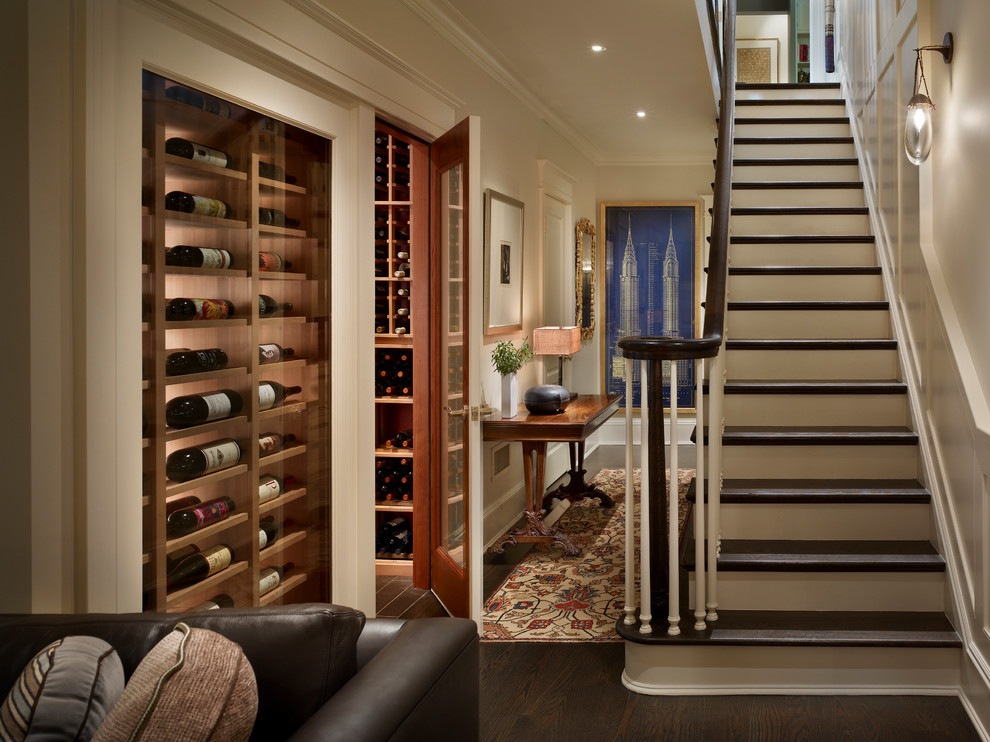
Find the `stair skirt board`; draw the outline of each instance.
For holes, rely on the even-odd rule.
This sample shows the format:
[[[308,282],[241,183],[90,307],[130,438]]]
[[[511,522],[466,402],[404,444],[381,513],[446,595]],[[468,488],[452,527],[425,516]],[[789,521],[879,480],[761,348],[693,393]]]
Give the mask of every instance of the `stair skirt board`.
[[[746,394],[726,393],[723,402],[725,426],[866,426],[870,425],[887,426],[904,426],[909,424],[910,418],[906,394]]]
[[[826,331],[831,337],[853,339],[888,338],[892,332],[888,310],[869,310],[820,309],[798,310],[785,308],[770,310],[754,308],[750,309],[733,308],[726,319],[726,336],[730,339],[811,339],[822,338]]]
[[[815,478],[826,479],[838,476],[846,478],[916,478],[919,468],[917,447],[900,445],[839,445],[835,446],[797,445],[749,445],[745,446],[722,446],[723,470],[725,478],[752,479],[766,477],[769,471],[779,478]]]
[[[727,284],[729,299],[734,301],[879,301],[884,299],[882,275],[846,275],[842,274],[826,275],[780,275],[769,273],[761,275],[738,275],[730,273]]]
[[[742,539],[777,540],[790,539],[929,540],[931,509],[929,503],[823,503],[819,504],[801,503],[722,503],[720,509],[720,534],[723,539]]]
[[[719,570],[717,577],[718,605],[726,609],[772,611],[902,611],[943,612],[945,596],[945,574],[940,572],[781,572]],[[689,607],[694,605],[695,587],[694,572],[689,572]],[[682,606],[682,619],[689,614],[687,606]]]
[[[752,694],[775,695],[901,695],[959,695],[962,650],[958,648],[880,647],[771,647],[761,646],[645,645],[626,641],[625,646],[625,669],[622,674],[622,683],[628,690],[645,695],[723,695]]]

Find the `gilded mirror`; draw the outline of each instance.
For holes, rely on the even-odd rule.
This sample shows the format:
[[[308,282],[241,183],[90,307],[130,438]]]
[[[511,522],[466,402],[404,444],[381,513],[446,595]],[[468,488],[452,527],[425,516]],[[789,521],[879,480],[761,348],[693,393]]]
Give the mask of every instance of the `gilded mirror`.
[[[581,339],[592,339],[595,328],[595,290],[596,280],[595,273],[596,259],[596,228],[586,217],[577,221],[575,239],[576,316],[576,323],[581,329]]]

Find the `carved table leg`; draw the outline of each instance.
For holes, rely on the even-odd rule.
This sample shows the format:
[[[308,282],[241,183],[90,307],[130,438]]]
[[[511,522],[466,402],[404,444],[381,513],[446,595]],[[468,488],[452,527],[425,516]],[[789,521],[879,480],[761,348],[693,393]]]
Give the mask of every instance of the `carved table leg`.
[[[586,483],[585,478],[586,471],[583,467],[584,449],[585,445],[582,441],[569,443],[570,451],[571,469],[568,473],[569,481],[556,489],[545,494],[542,501],[543,509],[549,511],[555,498],[567,499],[572,503],[584,498],[600,498],[602,507],[609,508],[615,505],[614,500],[598,487]]]

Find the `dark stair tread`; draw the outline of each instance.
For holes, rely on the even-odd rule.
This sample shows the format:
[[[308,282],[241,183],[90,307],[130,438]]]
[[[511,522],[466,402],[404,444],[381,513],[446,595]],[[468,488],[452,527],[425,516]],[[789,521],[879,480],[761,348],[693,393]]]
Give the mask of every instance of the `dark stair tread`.
[[[771,98],[767,99],[756,99],[752,100],[744,99],[735,101],[735,107],[745,106],[744,107],[752,106],[756,107],[778,105],[845,105],[845,101],[840,98],[798,98],[776,99]]]
[[[726,341],[726,350],[892,350],[897,348],[897,341],[893,339],[855,339],[730,339]]]
[[[819,244],[840,243],[844,244],[861,243],[875,243],[875,235],[733,235],[728,239],[731,245],[749,244]]]
[[[882,275],[882,268],[877,265],[834,265],[806,266],[779,265],[775,266],[741,266],[728,268],[728,275],[868,275]]]
[[[858,158],[821,157],[813,158],[754,158],[733,158],[733,167],[760,166],[800,166],[804,167],[813,166],[858,166]]]
[[[764,540],[724,539],[719,544],[718,571],[834,572],[944,572],[946,562],[929,541],[885,540]],[[693,542],[684,551],[684,567],[690,570],[695,569]]]
[[[619,619],[619,633],[628,639],[639,643],[784,646],[834,646],[930,647],[955,648],[962,646],[962,640],[944,613],[928,612],[814,611],[748,611],[718,610],[719,618],[700,631],[695,629],[693,612],[685,610],[681,618],[679,636],[669,636],[666,631],[667,621],[652,620],[653,633],[641,635],[638,624],[626,625]]]
[[[730,211],[730,216],[767,216],[774,215],[797,216],[828,215],[868,215],[870,210],[866,207],[733,207]]]
[[[862,181],[819,181],[810,180],[806,181],[745,181],[732,183],[732,190],[835,190],[839,189],[860,190],[864,187]]]
[[[813,380],[727,380],[724,384],[724,393],[729,394],[861,394],[865,395],[880,394],[890,394],[903,395],[907,393],[907,386],[904,382],[893,380],[829,380],[825,381]],[[709,381],[705,380],[703,387],[706,394],[709,390]]]
[[[793,83],[768,83],[736,82],[736,89],[741,91],[752,90],[796,89],[804,90],[821,89],[830,89],[837,90],[841,87],[839,82]]]
[[[734,145],[800,145],[823,144],[852,144],[854,140],[851,136],[807,137],[783,137],[775,136],[773,137],[735,137],[733,140]]]
[[[833,116],[831,117],[824,116],[820,117],[740,117],[735,119],[735,126],[744,125],[762,125],[793,124],[803,125],[824,124],[848,124],[850,121],[847,116]]]
[[[904,426],[725,426],[722,435],[722,445],[917,445],[918,437],[916,432]],[[706,425],[704,432],[706,444],[709,439],[709,431]],[[691,437],[692,443],[696,438],[694,431]]]
[[[869,479],[837,479],[833,480],[811,479],[755,479],[751,480],[737,479],[725,479],[721,491],[721,502],[742,503],[766,502],[771,503],[823,502],[834,503],[860,503],[871,502],[894,503],[928,503],[931,499],[930,493],[918,480],[900,479],[873,480]]]
[[[889,311],[889,303],[885,300],[844,300],[840,301],[818,300],[748,300],[744,301],[727,301],[727,309],[740,311],[781,310],[795,311],[802,310],[838,310],[861,311],[865,310],[882,311]]]

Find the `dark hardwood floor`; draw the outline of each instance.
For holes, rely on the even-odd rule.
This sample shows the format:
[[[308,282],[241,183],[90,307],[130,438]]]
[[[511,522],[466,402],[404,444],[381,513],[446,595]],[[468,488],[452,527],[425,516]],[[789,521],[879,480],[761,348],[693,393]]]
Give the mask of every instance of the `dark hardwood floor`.
[[[627,690],[620,684],[624,653],[622,643],[585,644],[484,642],[481,646],[481,742],[512,742],[572,740],[576,742],[634,742],[660,740],[681,742],[972,742],[980,740],[958,698],[905,696],[643,696]]]

